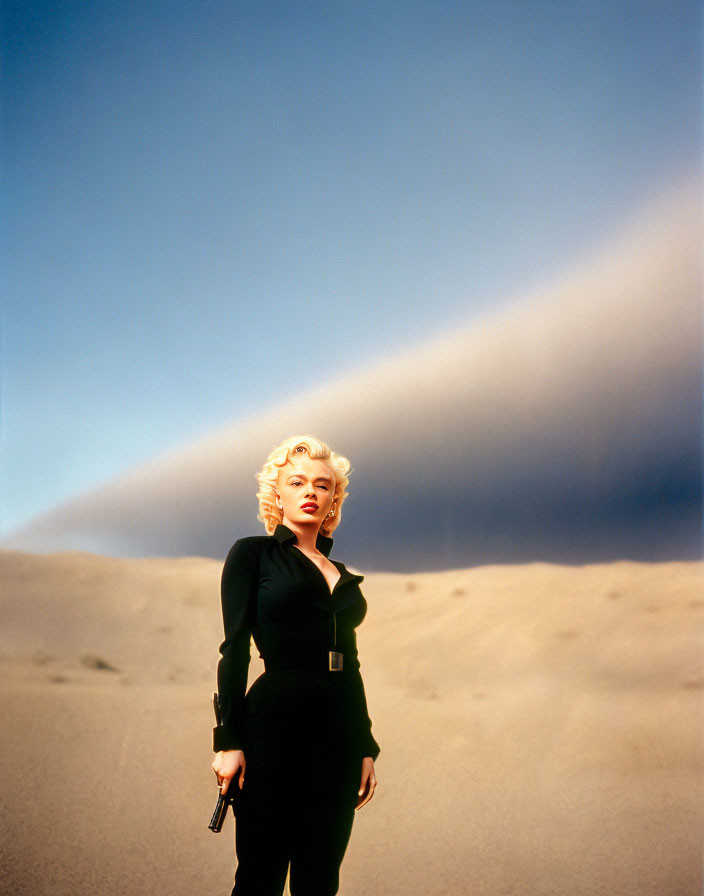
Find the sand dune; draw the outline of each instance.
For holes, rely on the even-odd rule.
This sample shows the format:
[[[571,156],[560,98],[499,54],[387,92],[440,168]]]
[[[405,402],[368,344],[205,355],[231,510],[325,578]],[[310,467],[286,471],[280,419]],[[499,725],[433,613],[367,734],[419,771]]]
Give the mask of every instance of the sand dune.
[[[698,178],[644,211],[624,232],[560,277],[505,304],[502,309],[335,380],[333,351],[329,380],[314,392],[297,393],[295,370],[279,405],[143,466],[56,509],[4,540],[6,547],[31,550],[86,549],[105,554],[223,556],[236,537],[249,533],[256,511],[254,472],[271,449],[284,436],[311,430],[350,456],[354,470],[342,534],[348,551],[369,570],[441,569],[487,562],[518,562],[540,559],[574,563],[599,560],[695,558],[700,555],[701,483],[701,215]]]
[[[699,896],[702,885],[701,848],[704,826],[701,725],[703,671],[701,651],[704,563],[618,563],[576,567],[541,564],[498,566],[409,575],[369,574],[363,585],[371,610],[358,638],[371,710],[382,753],[377,765],[380,787],[372,803],[358,815],[343,873],[342,894],[480,894],[484,896]],[[215,793],[210,764],[211,695],[220,633],[218,586],[220,563],[202,558],[118,560],[83,554],[40,556],[0,552],[2,584],[2,763],[5,773],[2,805],[2,894],[72,896],[111,892],[137,896],[156,888],[177,896],[229,892],[233,868],[231,816],[218,837],[206,830]]]

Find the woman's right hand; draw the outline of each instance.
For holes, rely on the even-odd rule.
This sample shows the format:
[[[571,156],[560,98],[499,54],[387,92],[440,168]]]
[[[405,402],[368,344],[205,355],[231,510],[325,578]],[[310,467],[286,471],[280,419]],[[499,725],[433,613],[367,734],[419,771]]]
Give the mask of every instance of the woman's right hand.
[[[240,771],[239,780],[239,788],[242,789],[244,782],[246,762],[243,750],[228,750],[226,751],[221,751],[216,754],[211,766],[216,775],[222,795],[226,793],[233,777]]]

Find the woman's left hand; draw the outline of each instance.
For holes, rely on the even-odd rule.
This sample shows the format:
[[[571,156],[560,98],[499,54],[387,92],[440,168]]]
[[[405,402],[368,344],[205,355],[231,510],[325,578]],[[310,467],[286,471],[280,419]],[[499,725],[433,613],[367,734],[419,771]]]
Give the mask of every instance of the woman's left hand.
[[[358,792],[358,800],[355,809],[357,810],[361,808],[372,798],[377,782],[374,769],[374,760],[370,757],[365,757],[362,761],[362,770],[360,788]]]

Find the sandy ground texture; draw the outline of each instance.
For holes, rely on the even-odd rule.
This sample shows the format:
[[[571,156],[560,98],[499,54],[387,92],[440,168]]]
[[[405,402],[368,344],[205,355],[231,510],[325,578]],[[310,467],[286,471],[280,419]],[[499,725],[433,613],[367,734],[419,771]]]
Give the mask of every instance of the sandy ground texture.
[[[698,896],[702,893],[703,757],[702,736],[704,565],[697,563],[617,563],[580,567],[538,564],[404,575],[368,574],[362,587],[371,607],[358,639],[375,734],[383,749],[376,766],[380,785],[372,802],[359,813],[343,868],[341,893],[350,896],[420,893],[441,896]],[[234,868],[232,815],[219,836],[206,829],[217,794],[211,762],[211,697],[221,633],[218,586],[221,563],[197,558],[122,560],[72,553],[45,556],[0,552],[2,626],[0,704],[3,783],[0,893],[6,896],[168,893],[172,896],[229,895]]]

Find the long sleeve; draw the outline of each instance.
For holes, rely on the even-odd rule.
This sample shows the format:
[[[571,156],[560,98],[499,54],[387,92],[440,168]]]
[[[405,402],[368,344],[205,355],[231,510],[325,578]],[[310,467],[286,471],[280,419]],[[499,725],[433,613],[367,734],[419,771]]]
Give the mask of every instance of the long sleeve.
[[[376,760],[380,752],[380,748],[372,734],[372,723],[369,716],[364,686],[361,674],[358,669],[355,673],[356,679],[355,685],[357,704],[357,711],[359,715],[361,730],[361,741],[363,749],[363,755],[368,756]]]
[[[256,593],[258,585],[258,567],[256,559],[244,539],[240,539],[233,545],[224,564],[221,581],[221,599],[225,639],[219,648],[221,656],[217,670],[217,682],[223,723],[213,730],[213,751],[239,749],[245,747],[244,704],[250,657],[250,641],[256,604]]]

